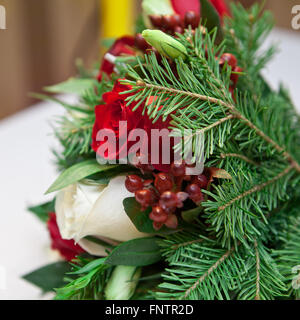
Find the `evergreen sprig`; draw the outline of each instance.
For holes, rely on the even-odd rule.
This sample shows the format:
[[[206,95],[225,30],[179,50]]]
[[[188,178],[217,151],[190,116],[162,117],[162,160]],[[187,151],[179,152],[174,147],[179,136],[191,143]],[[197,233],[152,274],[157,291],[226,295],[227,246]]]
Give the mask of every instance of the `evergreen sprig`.
[[[298,299],[300,298],[300,219],[299,208],[295,208],[298,210],[298,216],[291,217],[289,220],[289,224],[287,228],[282,230],[278,238],[282,243],[280,247],[273,252],[274,259],[278,262],[278,267],[281,273],[284,277],[288,290],[289,296],[292,296]]]
[[[244,72],[244,77],[241,78],[239,82],[239,89],[249,91],[253,94],[257,94],[256,89],[260,86],[266,87],[267,86],[260,74],[261,71],[272,57],[276,51],[276,47],[272,46],[263,51],[261,50],[261,46],[271,31],[274,25],[274,21],[272,15],[269,11],[263,11],[264,7],[264,4],[254,4],[249,10],[245,10],[241,4],[238,3],[231,6],[232,17],[226,17],[224,29],[226,49],[235,55]]]
[[[161,242],[162,252],[166,256],[170,267],[166,269],[166,273],[163,276],[165,282],[159,286],[160,291],[154,293],[158,299],[189,299],[206,300],[219,299],[264,300],[274,299],[276,297],[284,297],[287,292],[284,278],[280,273],[275,261],[261,241],[254,240],[250,247],[244,247],[240,244],[227,250],[220,248],[216,240],[183,233],[166,239]]]
[[[257,4],[248,11],[238,5],[232,5],[233,17],[225,20],[224,33],[225,41],[216,45],[217,30],[207,31],[200,27],[194,34],[190,29],[178,38],[188,51],[188,58],[171,61],[163,57],[160,63],[154,54],[129,59],[130,65],[124,66],[125,60],[119,59],[117,67],[121,77],[126,76],[123,82],[132,86],[128,103],[137,102],[136,109],[144,105],[144,110],[154,122],[161,118],[165,121],[168,116],[172,117],[171,126],[178,133],[188,130],[193,133],[185,142],[199,159],[203,151],[207,168],[212,166],[225,169],[233,179],[213,182],[210,190],[206,191],[207,201],[203,203],[204,212],[195,223],[197,230],[192,232],[182,231],[160,237],[159,242],[163,258],[168,265],[163,275],[163,281],[157,289],[146,295],[150,298],[167,299],[269,299],[300,297],[299,290],[292,286],[299,278],[299,271],[292,268],[300,265],[300,223],[299,219],[300,169],[300,120],[286,90],[281,87],[278,91],[272,90],[261,75],[262,69],[276,50],[272,47],[261,53],[260,47],[273,25],[269,12],[261,15],[261,7]],[[64,149],[58,160],[63,168],[77,162],[94,155],[90,147],[91,131],[95,118],[93,113],[94,107],[102,102],[102,94],[112,88],[114,79],[104,80],[83,95],[78,106],[64,106],[69,114],[60,120],[57,135]],[[111,272],[107,266],[94,260],[73,266],[78,279],[70,279],[67,286],[57,291],[57,299],[102,299],[104,286]],[[227,67],[220,69],[218,58],[225,52],[234,54],[243,70],[234,95],[229,91],[231,70]],[[205,140],[204,149],[199,147],[204,136]],[[200,224],[207,229],[197,228]]]
[[[159,64],[154,54],[149,57],[145,56],[144,61],[138,58],[139,73],[131,67],[128,75],[136,81],[128,80],[123,81],[132,85],[132,96],[127,99],[129,103],[135,100],[139,102],[136,108],[152,96],[160,97],[151,103],[145,103],[145,110],[154,121],[159,117],[165,118],[170,114],[173,118],[172,125],[178,130],[192,129],[205,134],[206,158],[210,159],[219,156],[216,151],[227,154],[229,146],[234,142],[241,153],[245,150],[250,151],[252,156],[250,162],[260,162],[259,169],[252,170],[249,175],[237,173],[231,182],[220,184],[210,195],[213,200],[204,203],[208,220],[221,242],[223,246],[231,247],[233,241],[244,241],[245,237],[251,241],[259,235],[257,228],[252,222],[252,217],[265,219],[264,215],[276,207],[279,200],[288,199],[287,188],[288,184],[298,185],[300,169],[297,147],[297,143],[299,139],[299,131],[289,126],[281,115],[286,110],[277,110],[273,104],[266,106],[266,101],[258,99],[247,92],[239,94],[235,102],[228,89],[229,85],[229,75],[228,71],[222,74],[214,52],[224,52],[221,44],[216,51],[214,44],[215,33],[203,35],[199,28],[194,37],[189,31],[179,39],[188,47],[189,59],[186,63],[181,59],[176,61],[177,78],[169,62],[166,58]],[[199,152],[199,143],[192,144],[194,153]],[[296,123],[295,119],[291,119],[292,123]],[[281,130],[274,130],[275,126]]]
[[[89,260],[82,258],[78,257],[77,260],[72,263],[73,271],[69,273],[69,277],[67,276],[64,280],[69,283],[62,288],[56,289],[56,300],[100,300],[104,299],[104,289],[107,282],[112,271],[112,268],[108,265],[105,264],[105,258],[102,258],[94,260]],[[70,276],[75,277],[75,279],[71,278]]]
[[[54,129],[55,134],[63,149],[58,151],[56,150],[53,151],[58,165],[60,169],[65,169],[79,162],[90,158],[94,158],[94,153],[91,147],[92,139],[92,131],[95,120],[95,106],[103,103],[102,98],[102,94],[112,89],[113,85],[112,80],[104,80],[100,82],[95,81],[94,86],[87,90],[80,96],[80,100],[76,106],[70,109],[62,101],[56,100],[67,110],[66,114],[57,119]]]
[[[193,300],[230,299],[232,294],[239,286],[247,271],[244,266],[239,252],[233,247],[228,250],[221,248],[216,240],[203,237],[193,237],[191,241],[191,235],[186,233],[180,237],[176,236],[169,237],[162,244],[164,253],[168,258],[167,260],[169,264],[163,277],[165,281],[159,287],[160,291],[155,294],[158,299],[184,299]]]
[[[203,299],[225,298],[252,299],[270,299],[287,296],[286,284],[291,287],[291,267],[283,258],[281,261],[285,267],[271,257],[266,245],[277,245],[271,235],[279,232],[279,227],[290,213],[285,209],[286,216],[276,220],[272,216],[279,216],[276,212],[295,203],[299,188],[300,159],[299,154],[299,118],[285,90],[272,91],[260,74],[261,70],[274,53],[274,47],[263,53],[258,53],[261,43],[273,26],[268,13],[260,17],[260,8],[256,5],[249,12],[239,6],[233,8],[233,19],[227,20],[225,29],[226,41],[216,48],[214,42],[215,32],[203,34],[202,30],[196,30],[195,36],[188,32],[178,38],[188,50],[188,61],[180,59],[173,63],[164,58],[159,64],[154,54],[137,60],[137,66],[129,69],[129,79],[125,82],[132,85],[132,95],[127,102],[140,101],[137,107],[146,101],[144,110],[155,121],[160,117],[165,120],[168,115],[173,118],[172,126],[179,130],[190,129],[196,132],[200,130],[205,136],[205,153],[208,166],[213,164],[228,171],[233,177],[232,181],[223,181],[208,192],[209,200],[204,204],[206,221],[212,238],[204,239],[198,236],[186,235],[186,239],[179,239],[177,234],[168,237],[163,246],[163,252],[170,266],[164,276],[165,282],[159,286],[160,291],[155,294],[156,298]],[[217,59],[225,50],[236,55],[243,68],[244,73],[239,83],[239,89],[234,99],[228,90],[230,82],[228,70],[221,73]],[[291,250],[295,259],[293,263],[299,262],[299,255],[293,238]],[[159,96],[158,100],[149,103],[149,96]],[[284,279],[284,270],[289,276]],[[286,239],[287,233],[281,236]],[[224,277],[224,269],[228,278]]]

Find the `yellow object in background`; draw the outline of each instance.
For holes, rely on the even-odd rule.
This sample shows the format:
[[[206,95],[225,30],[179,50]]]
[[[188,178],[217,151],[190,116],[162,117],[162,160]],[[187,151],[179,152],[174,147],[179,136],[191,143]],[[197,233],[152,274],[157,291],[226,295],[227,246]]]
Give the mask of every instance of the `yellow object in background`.
[[[132,34],[134,33],[135,17],[136,4],[135,0],[100,0],[100,11],[101,37],[102,39],[109,38],[116,38],[125,35]]]

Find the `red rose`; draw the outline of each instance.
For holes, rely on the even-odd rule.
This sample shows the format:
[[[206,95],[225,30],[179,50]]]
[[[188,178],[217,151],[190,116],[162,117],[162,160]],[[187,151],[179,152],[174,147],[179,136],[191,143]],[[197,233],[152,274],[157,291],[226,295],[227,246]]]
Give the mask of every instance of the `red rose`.
[[[182,17],[184,17],[185,13],[189,11],[193,11],[199,14],[200,14],[201,10],[200,1],[198,0],[171,0],[174,11]],[[224,0],[210,0],[210,1],[217,11],[222,18],[225,14],[229,15],[229,11],[227,6]]]
[[[158,120],[153,124],[146,113],[143,115],[144,104],[140,105],[137,110],[133,111],[138,102],[133,102],[129,106],[125,100],[131,94],[119,94],[122,92],[130,90],[131,86],[121,84],[117,81],[112,91],[104,94],[103,99],[106,104],[96,106],[95,111],[96,117],[92,135],[92,147],[94,151],[99,153],[99,148],[109,140],[98,141],[97,136],[100,130],[107,129],[114,133],[116,138],[116,152],[109,153],[107,149],[103,155],[106,160],[118,160],[127,157],[127,154],[131,147],[137,143],[139,138],[138,137],[136,142],[133,138],[131,139],[135,141],[129,141],[134,129],[143,129],[147,134],[146,138],[148,143],[148,150],[150,153],[151,141],[151,129],[160,129],[168,128],[169,124],[169,121]],[[127,131],[120,130],[119,121],[127,121]],[[161,170],[166,170],[164,166],[158,165],[154,165],[155,168]],[[125,142],[119,146],[120,139]]]
[[[47,224],[49,232],[51,237],[52,243],[51,247],[55,250],[58,250],[63,257],[68,261],[72,260],[77,256],[85,252],[83,249],[72,240],[66,240],[62,239],[57,223],[56,218],[56,214],[54,213],[50,213],[49,215],[49,219]]]
[[[116,40],[113,45],[109,50],[107,53],[115,57],[117,56],[126,55],[135,55],[135,52],[133,48],[134,46],[134,37],[130,36],[125,36]],[[104,72],[108,75],[112,74],[114,70],[114,63],[110,60],[109,55],[106,54],[103,59],[103,60],[98,78],[100,82],[102,78],[102,73]]]

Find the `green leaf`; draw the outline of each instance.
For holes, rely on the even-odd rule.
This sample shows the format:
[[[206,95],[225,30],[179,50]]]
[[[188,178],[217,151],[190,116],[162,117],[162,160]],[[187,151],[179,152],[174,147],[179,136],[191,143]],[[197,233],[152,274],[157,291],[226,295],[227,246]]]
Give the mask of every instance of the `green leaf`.
[[[206,27],[209,31],[213,30],[216,26],[218,28],[217,37],[219,41],[222,40],[223,37],[221,24],[220,17],[218,13],[212,4],[207,0],[199,0],[201,4],[201,16]]]
[[[141,211],[141,207],[139,203],[136,201],[134,197],[129,197],[131,198],[125,198],[123,201],[124,210],[133,223],[137,229],[139,231],[144,233],[153,234],[166,234],[174,232],[174,230],[170,230],[165,227],[166,226],[163,227],[158,231],[153,228],[153,222],[149,217],[150,211],[151,213],[151,209],[150,207],[144,211]]]
[[[49,213],[54,212],[55,210],[55,199],[54,199],[50,202],[48,202],[44,204],[32,207],[29,207],[28,210],[36,215],[41,221],[46,223],[47,222],[49,217]]]
[[[201,206],[200,206],[193,209],[184,211],[181,213],[182,215],[183,220],[188,223],[192,223],[193,222],[198,218],[199,214],[199,213],[203,211],[203,207]]]
[[[114,247],[114,245],[112,245],[106,242],[105,241],[98,238],[96,238],[92,236],[88,236],[83,239],[86,239],[88,241],[92,242],[99,245],[100,246],[101,246],[108,249],[113,249]]]
[[[69,274],[79,275],[80,274],[88,273],[97,268],[98,268],[104,264],[106,260],[106,258],[101,258],[92,261],[84,266],[80,269],[74,272],[70,272]]]
[[[156,241],[157,239],[153,237],[149,238],[144,238],[131,240],[127,242],[123,243],[114,249],[107,259],[105,263],[111,265],[139,266],[145,266],[153,264],[161,260],[160,248]]]
[[[29,282],[42,289],[44,293],[54,291],[54,289],[65,285],[64,280],[65,274],[71,271],[71,265],[67,262],[56,262],[58,263],[51,264],[43,267],[37,270],[22,277],[25,280]]]
[[[134,197],[129,197],[131,198],[125,198],[123,201],[123,205],[126,213],[131,220],[134,224],[138,231],[146,233],[155,233],[155,231],[153,227],[153,224],[149,217],[149,213],[151,212],[151,208],[150,207],[144,211],[141,211],[141,207],[139,203],[136,201]]]
[[[74,111],[79,112],[85,114],[89,114],[89,115],[94,113],[94,110],[92,109],[88,109],[80,107],[75,105],[71,105],[52,96],[44,95],[46,94],[34,93],[29,93],[29,96],[36,99],[47,101],[54,102],[61,105],[62,106],[66,109],[70,111]]]
[[[101,165],[94,159],[92,160],[87,160],[83,162],[74,165],[61,173],[61,174],[57,179],[51,186],[47,191],[46,194],[52,193],[52,192],[60,190],[70,185],[79,181],[96,173],[107,171],[113,169],[117,167],[117,165]]]
[[[45,91],[53,93],[73,93],[81,95],[82,94],[87,90],[88,90],[94,87],[95,81],[94,79],[88,79],[70,78],[70,79],[66,81],[52,86],[48,86],[44,88]]]

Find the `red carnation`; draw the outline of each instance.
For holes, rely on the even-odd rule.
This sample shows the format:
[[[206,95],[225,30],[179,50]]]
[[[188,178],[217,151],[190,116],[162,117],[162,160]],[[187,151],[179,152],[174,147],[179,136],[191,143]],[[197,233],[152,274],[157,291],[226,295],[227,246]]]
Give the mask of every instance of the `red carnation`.
[[[127,85],[123,85],[118,81],[117,81],[112,91],[104,94],[103,97],[105,104],[96,106],[95,111],[96,118],[92,135],[92,147],[95,152],[99,152],[99,147],[108,142],[108,138],[104,141],[98,141],[97,136],[100,130],[107,129],[114,133],[117,141],[115,153],[108,153],[108,149],[104,154],[105,159],[112,160],[118,160],[126,157],[131,147],[137,143],[137,141],[129,141],[133,129],[143,129],[147,134],[148,145],[149,151],[151,146],[151,129],[160,129],[168,128],[169,124],[168,120],[164,122],[160,119],[153,124],[146,113],[146,111],[143,115],[143,111],[145,104],[140,105],[137,110],[133,111],[138,102],[133,102],[129,105],[127,105],[126,98],[131,94],[120,94],[123,92],[132,89],[132,87]],[[127,121],[127,131],[121,132],[119,125],[120,121]],[[154,165],[155,168],[161,170],[167,170],[163,165]],[[125,142],[119,147],[120,140]]]
[[[198,0],[171,0],[173,8],[173,10],[183,18],[184,18],[186,12],[192,11],[197,13],[200,14],[200,1]]]
[[[129,56],[135,55],[135,52],[133,48],[134,46],[134,37],[130,36],[125,36],[116,40],[113,45],[109,50],[104,56],[100,71],[98,78],[99,81],[101,81],[103,72],[107,74],[107,75],[111,75],[112,74],[114,70],[114,66],[115,66],[111,58],[123,55],[131,55]]]
[[[68,261],[72,260],[77,256],[85,252],[83,249],[72,240],[66,240],[62,239],[57,223],[56,218],[56,214],[54,213],[50,213],[49,215],[49,219],[47,224],[49,232],[51,237],[52,243],[51,247],[55,250],[58,250],[63,257]]]
[[[183,18],[184,18],[186,12],[191,11],[198,13],[200,15],[201,10],[200,1],[198,0],[171,0],[174,11],[178,14]],[[217,11],[222,18],[225,14],[229,15],[229,10],[224,0],[210,0],[210,1]]]

